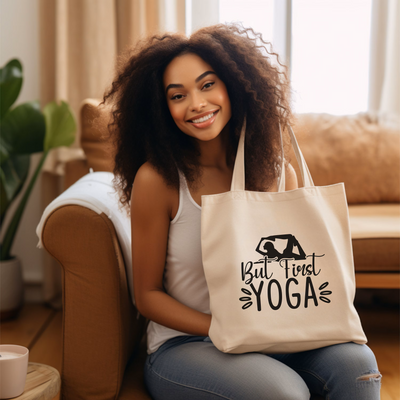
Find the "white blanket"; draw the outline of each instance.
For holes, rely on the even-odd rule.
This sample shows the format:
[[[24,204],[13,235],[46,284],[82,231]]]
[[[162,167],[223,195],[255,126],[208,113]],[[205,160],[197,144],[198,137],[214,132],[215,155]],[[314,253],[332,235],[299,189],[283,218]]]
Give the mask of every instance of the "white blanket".
[[[39,241],[37,247],[42,248],[42,235],[43,227],[49,215],[57,208],[66,205],[78,205],[85,207],[94,211],[98,214],[105,213],[112,221],[116,231],[123,254],[131,298],[134,304],[132,268],[131,239],[131,222],[126,210],[122,209],[118,196],[113,186],[112,181],[115,175],[110,172],[91,172],[80,179],[49,204],[46,208],[37,227],[36,231]]]

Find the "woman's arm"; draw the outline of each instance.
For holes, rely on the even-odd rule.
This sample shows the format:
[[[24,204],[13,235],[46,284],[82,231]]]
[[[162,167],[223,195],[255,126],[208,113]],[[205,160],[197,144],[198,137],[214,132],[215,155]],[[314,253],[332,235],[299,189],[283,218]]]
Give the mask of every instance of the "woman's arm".
[[[132,259],[134,290],[137,309],[145,317],[157,323],[182,332],[203,336],[207,336],[211,321],[211,316],[188,307],[177,301],[165,292],[163,286],[163,277],[167,248],[167,242],[174,191],[166,185],[163,179],[149,163],[145,163],[137,172],[132,190],[131,203],[132,245]]]

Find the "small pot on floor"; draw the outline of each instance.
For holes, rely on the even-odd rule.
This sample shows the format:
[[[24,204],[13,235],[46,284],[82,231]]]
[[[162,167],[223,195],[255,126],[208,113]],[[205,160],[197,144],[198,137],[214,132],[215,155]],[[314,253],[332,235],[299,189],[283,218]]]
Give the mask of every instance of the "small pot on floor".
[[[23,305],[24,296],[23,293],[22,265],[18,257],[14,257],[9,260],[4,261],[0,261],[0,321],[4,321],[16,318]]]

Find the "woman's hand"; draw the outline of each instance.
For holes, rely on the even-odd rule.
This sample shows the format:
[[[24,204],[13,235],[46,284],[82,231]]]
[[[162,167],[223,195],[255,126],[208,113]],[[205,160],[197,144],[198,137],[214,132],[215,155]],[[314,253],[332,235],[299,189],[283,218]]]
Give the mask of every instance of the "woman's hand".
[[[211,321],[211,316],[195,310],[180,303],[165,292],[163,286],[163,277],[166,258],[169,227],[174,199],[177,199],[179,195],[177,191],[167,186],[160,174],[147,161],[137,172],[132,190],[131,203],[132,249],[132,259],[134,292],[137,310],[145,317],[157,323],[182,332],[203,336],[208,336],[208,332]]]

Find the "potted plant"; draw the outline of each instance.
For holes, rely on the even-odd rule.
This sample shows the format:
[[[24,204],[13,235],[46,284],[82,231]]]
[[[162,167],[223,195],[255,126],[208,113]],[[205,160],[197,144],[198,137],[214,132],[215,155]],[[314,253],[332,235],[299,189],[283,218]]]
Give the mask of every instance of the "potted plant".
[[[23,303],[23,291],[22,270],[20,260],[15,256],[11,254],[12,245],[22,216],[33,187],[48,154],[51,149],[61,146],[69,146],[74,142],[76,127],[75,119],[67,103],[50,102],[44,108],[42,112],[38,101],[27,102],[11,108],[19,96],[23,81],[23,73],[22,66],[19,60],[13,59],[0,69],[0,211],[0,228],[2,241],[0,245],[0,320],[10,319],[17,315]],[[37,166],[8,224],[4,226],[4,220],[11,204],[15,202],[27,179],[30,166],[30,155],[39,152],[43,153]]]

